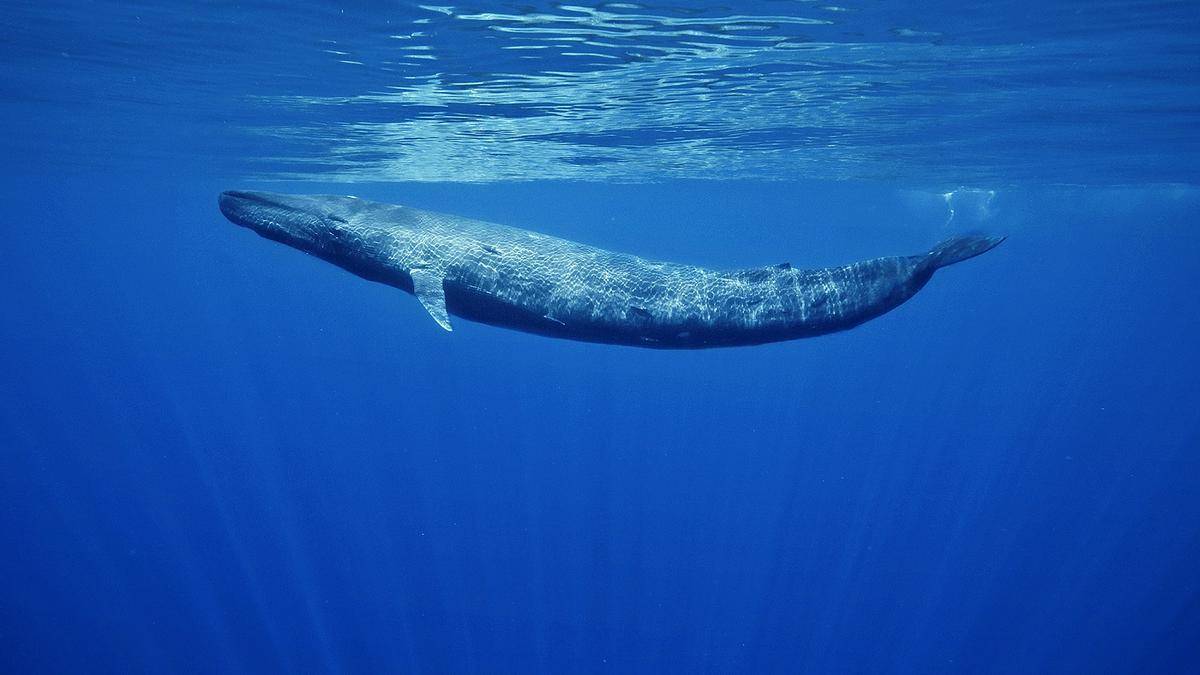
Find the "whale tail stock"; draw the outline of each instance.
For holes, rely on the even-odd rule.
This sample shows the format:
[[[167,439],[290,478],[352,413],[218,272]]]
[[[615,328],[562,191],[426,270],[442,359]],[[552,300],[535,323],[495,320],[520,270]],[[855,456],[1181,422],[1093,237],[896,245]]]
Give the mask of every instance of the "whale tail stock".
[[[998,237],[973,234],[952,237],[941,242],[928,252],[925,263],[930,272],[945,266],[960,262],[980,255],[990,250],[1004,241],[1006,237]]]

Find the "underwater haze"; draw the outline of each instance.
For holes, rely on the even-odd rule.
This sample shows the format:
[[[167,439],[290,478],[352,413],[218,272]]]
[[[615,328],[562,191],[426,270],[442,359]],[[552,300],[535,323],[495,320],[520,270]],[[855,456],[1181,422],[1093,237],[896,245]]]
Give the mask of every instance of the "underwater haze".
[[[0,304],[0,673],[1197,673],[1200,660],[1200,12],[1192,2],[797,2],[418,5],[400,2],[0,2]],[[229,189],[345,194],[511,225],[649,258],[731,269],[782,263],[805,269],[925,251],[950,235],[980,231],[1009,238],[991,253],[944,270],[906,305],[846,333],[755,347],[666,352],[557,340],[457,320],[448,334],[412,298],[234,226],[217,210],[217,194]]]

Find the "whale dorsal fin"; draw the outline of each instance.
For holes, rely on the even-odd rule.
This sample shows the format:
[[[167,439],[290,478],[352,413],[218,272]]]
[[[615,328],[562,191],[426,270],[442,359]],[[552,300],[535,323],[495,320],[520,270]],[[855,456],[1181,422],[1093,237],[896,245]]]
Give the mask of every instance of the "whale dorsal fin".
[[[452,331],[446,306],[443,275],[439,272],[428,268],[415,268],[410,273],[414,286],[414,293],[423,306],[435,321],[446,331]]]

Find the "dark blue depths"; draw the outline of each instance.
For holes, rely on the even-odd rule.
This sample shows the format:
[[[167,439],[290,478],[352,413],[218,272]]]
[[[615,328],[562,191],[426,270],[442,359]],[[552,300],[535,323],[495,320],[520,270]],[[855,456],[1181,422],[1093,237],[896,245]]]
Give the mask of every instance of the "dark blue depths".
[[[5,307],[0,423],[4,670],[11,671],[611,671],[1074,672],[1185,671],[1197,654],[1197,352],[1195,192],[1029,190],[1000,202],[1011,240],[988,256],[944,272],[909,305],[846,334],[772,346],[696,353],[665,353],[556,341],[464,323],[451,335],[437,329],[412,298],[233,228],[212,207],[217,185],[142,175],[48,181],[10,177],[4,189],[10,223],[1,278]],[[779,255],[820,265],[920,246],[941,232],[937,203],[867,186],[756,185],[377,187],[381,196],[503,220],[705,264],[753,264]],[[642,228],[618,226],[617,212],[637,214]]]

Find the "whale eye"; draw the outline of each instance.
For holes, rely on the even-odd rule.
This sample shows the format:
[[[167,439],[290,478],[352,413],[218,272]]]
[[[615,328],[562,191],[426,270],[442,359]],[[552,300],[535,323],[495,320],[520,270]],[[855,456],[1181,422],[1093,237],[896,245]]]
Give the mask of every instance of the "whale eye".
[[[327,218],[332,221],[344,224],[348,224],[348,222],[345,218],[332,214],[328,214]]]

